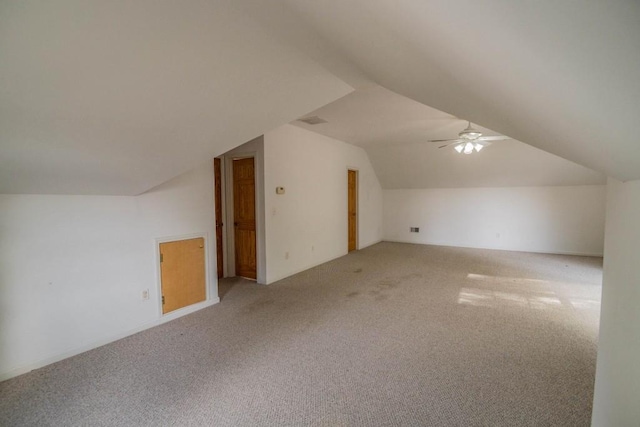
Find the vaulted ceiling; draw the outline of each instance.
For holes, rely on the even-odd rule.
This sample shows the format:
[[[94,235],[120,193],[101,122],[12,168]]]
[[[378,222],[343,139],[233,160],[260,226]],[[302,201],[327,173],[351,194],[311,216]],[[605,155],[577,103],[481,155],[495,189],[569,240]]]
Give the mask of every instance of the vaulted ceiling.
[[[322,1],[277,0],[266,2],[243,0],[160,2],[150,0],[97,2],[67,1],[36,3],[15,0],[0,2],[0,193],[137,194],[171,178],[228,149],[373,83],[429,106],[621,180],[640,179],[640,147],[634,122],[640,115],[640,4],[634,1],[516,2],[504,0],[405,0],[390,2],[384,0]]]
[[[232,1],[173,2],[153,1],[62,1],[50,2],[0,2],[0,151],[0,193],[107,194],[136,195],[193,168],[200,163],[349,92],[352,88],[311,59],[276,38],[237,8]]]
[[[368,85],[360,88],[341,98],[306,115],[323,119],[327,123],[309,124],[298,119],[291,124],[362,147],[367,151],[382,186],[386,189],[536,186],[588,185],[601,185],[607,181],[603,174],[534,147],[512,139],[493,142],[480,152],[469,155],[457,153],[452,146],[439,148],[443,143],[429,142],[430,139],[445,139],[456,138],[461,130],[467,127],[467,122],[456,117],[402,96],[379,86]],[[485,136],[497,135],[493,131],[473,124]]]
[[[291,0],[290,4],[373,80],[390,90],[549,152],[622,180],[640,179],[640,145],[635,123],[640,114],[640,3],[632,0],[605,2],[594,0],[560,2],[547,0],[525,2],[504,0],[403,0],[392,2],[381,0],[302,2]]]

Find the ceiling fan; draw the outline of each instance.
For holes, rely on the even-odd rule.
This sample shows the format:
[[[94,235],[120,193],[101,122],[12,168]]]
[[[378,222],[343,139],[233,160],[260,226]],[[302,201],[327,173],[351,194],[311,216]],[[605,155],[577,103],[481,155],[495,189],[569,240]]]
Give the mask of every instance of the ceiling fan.
[[[443,148],[454,144],[454,148],[458,153],[471,154],[474,150],[478,152],[492,141],[512,139],[506,136],[482,136],[482,133],[478,130],[472,127],[469,120],[467,127],[458,134],[458,138],[452,139],[447,139],[429,140],[429,142],[447,142],[437,148]]]

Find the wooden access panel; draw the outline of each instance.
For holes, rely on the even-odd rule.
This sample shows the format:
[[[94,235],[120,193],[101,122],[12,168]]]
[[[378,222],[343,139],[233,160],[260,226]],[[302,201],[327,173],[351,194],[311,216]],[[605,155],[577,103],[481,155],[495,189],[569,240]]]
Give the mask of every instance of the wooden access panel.
[[[235,255],[236,275],[256,280],[257,274],[256,247],[256,226],[255,203],[255,181],[254,158],[235,159],[233,163],[234,233],[235,243]]]
[[[160,248],[162,300],[163,314],[206,300],[205,259],[204,237],[192,239],[161,243]]]
[[[349,252],[357,249],[357,171],[353,170],[348,170],[348,250]]]
[[[222,195],[221,172],[221,162],[219,158],[214,158],[214,176],[215,198],[215,219],[216,241],[217,265],[217,277],[222,278],[224,274],[223,259],[223,238],[222,205]]]

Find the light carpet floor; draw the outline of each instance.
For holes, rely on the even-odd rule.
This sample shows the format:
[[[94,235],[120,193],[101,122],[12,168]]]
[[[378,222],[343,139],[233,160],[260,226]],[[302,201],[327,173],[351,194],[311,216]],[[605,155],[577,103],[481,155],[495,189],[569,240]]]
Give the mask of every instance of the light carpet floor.
[[[382,242],[265,287],[240,279],[226,280],[221,288],[226,292],[220,304],[0,384],[0,426],[144,425],[151,426],[272,426],[403,426],[588,426],[590,421],[596,357],[603,260],[594,258],[400,244]]]

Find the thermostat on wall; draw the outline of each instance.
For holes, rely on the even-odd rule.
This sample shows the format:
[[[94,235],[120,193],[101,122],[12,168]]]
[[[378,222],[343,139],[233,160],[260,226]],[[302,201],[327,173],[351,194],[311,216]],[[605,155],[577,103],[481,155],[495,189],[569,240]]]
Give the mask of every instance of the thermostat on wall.
[[[285,188],[283,187],[276,187],[276,194],[279,194],[280,195],[285,193]]]

